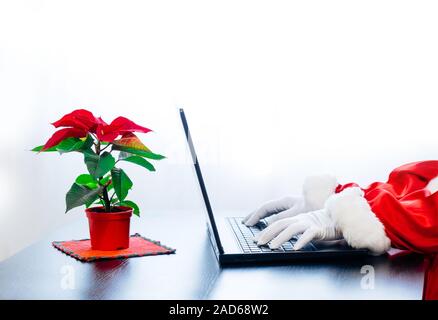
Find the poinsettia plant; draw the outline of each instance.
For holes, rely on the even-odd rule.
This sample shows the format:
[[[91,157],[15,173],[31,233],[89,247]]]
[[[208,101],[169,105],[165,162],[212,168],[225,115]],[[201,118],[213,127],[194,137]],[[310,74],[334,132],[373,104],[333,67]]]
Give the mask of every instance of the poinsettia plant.
[[[62,154],[72,152],[82,153],[88,172],[78,176],[66,195],[66,212],[76,207],[84,205],[88,208],[95,204],[103,206],[105,212],[112,212],[119,206],[131,207],[134,214],[139,216],[140,212],[137,203],[127,199],[127,195],[133,184],[125,171],[118,166],[121,162],[129,162],[140,166],[150,171],[155,171],[154,165],[148,160],[162,160],[164,156],[154,153],[144,145],[134,132],[147,133],[152,130],[139,125],[124,117],[118,117],[108,124],[100,117],[95,117],[89,110],[79,109],[68,114],[52,124],[55,128],[59,128],[45,144],[34,148],[32,151],[39,152],[58,152]],[[115,153],[119,154],[116,160]]]

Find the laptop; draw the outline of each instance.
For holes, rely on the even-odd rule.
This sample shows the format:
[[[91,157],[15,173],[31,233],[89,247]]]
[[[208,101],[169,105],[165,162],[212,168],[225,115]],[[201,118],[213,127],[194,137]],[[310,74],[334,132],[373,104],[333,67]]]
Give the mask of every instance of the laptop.
[[[229,264],[296,261],[305,259],[326,258],[335,258],[344,257],[363,256],[368,254],[368,250],[364,249],[355,249],[349,246],[344,240],[334,241],[315,241],[311,242],[301,249],[296,251],[292,248],[297,239],[296,237],[285,243],[279,249],[270,249],[268,245],[259,247],[253,240],[254,236],[267,227],[267,221],[263,220],[252,227],[248,227],[241,222],[246,214],[239,215],[234,214],[230,216],[219,214],[213,212],[206,186],[203,178],[199,161],[196,153],[184,110],[180,109],[180,115],[185,134],[192,158],[197,178],[204,202],[207,215],[207,229],[211,244],[218,260],[221,265]]]

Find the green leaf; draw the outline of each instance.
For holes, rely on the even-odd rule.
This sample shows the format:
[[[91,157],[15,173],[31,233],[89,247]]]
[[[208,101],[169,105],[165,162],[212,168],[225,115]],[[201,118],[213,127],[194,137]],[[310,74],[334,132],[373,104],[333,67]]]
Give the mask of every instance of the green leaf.
[[[91,189],[94,189],[98,187],[98,183],[94,177],[89,174],[82,174],[78,176],[75,181],[77,184],[85,186]]]
[[[43,151],[41,149],[45,146],[43,145],[33,148],[32,151],[42,152],[49,152],[58,151],[61,153],[69,152],[74,151],[75,145],[77,149],[79,146],[80,148],[83,144],[82,140],[78,138],[74,138],[70,137],[63,140],[57,145]]]
[[[164,159],[165,157],[159,154],[154,154],[156,153],[140,150],[139,150],[123,146],[115,145],[113,145],[112,149],[115,150],[127,152],[132,154],[144,157],[149,159],[158,160]]]
[[[99,178],[103,176],[113,168],[115,164],[115,160],[113,156],[109,153],[105,152],[100,156],[92,152],[84,152],[84,161],[90,174],[95,178]]]
[[[124,206],[125,206],[129,207],[133,209],[133,213],[138,216],[140,216],[140,211],[138,205],[134,202],[129,200],[125,200],[121,202],[119,202],[119,205]]]
[[[85,186],[80,185],[76,183],[74,183],[66,195],[66,213],[73,208],[83,205],[91,204],[97,199],[99,194],[102,190],[102,186],[96,189],[90,189]]]
[[[88,151],[84,153],[84,161],[90,174],[94,177],[100,178],[95,175],[99,162],[100,158],[97,154],[93,152]]]
[[[100,204],[100,199],[98,195],[96,195],[96,196],[85,203],[85,207],[88,208],[92,205],[95,204]]]
[[[76,151],[82,152],[88,149],[90,149],[93,144],[93,139],[89,134],[85,139],[75,138],[71,137],[63,140],[57,145],[46,150],[42,151],[43,145],[36,147],[30,151],[41,152],[50,152],[57,151],[62,154],[65,153]]]
[[[133,183],[132,182],[123,170],[119,168],[114,168],[111,170],[112,182],[113,186],[114,184],[114,190],[119,200],[122,201],[127,197],[128,192],[132,187]]]
[[[104,201],[100,198],[99,198],[92,204],[96,204],[101,206],[104,207],[105,205]],[[111,200],[112,205],[113,203],[119,201],[116,199],[112,199],[114,200]],[[90,205],[91,207],[91,204]]]
[[[89,134],[88,134],[81,148],[81,150],[86,150],[90,149],[93,145],[94,144],[94,140],[92,136]]]
[[[111,173],[109,174],[105,177],[101,178],[103,179],[99,181],[99,184],[102,186],[106,185],[111,178]],[[114,187],[113,182],[112,184],[112,180],[111,183],[106,187],[107,191],[109,191],[113,189]]]
[[[130,156],[126,158],[120,159],[121,161],[125,161],[133,163],[143,167],[149,170],[150,171],[155,171],[155,169],[153,165],[150,162],[143,158],[139,156]]]
[[[143,144],[139,138],[133,133],[126,133],[118,140],[116,140],[112,142],[113,145],[118,146],[140,150],[144,151],[151,152],[151,150]]]
[[[85,204],[86,208],[88,208],[92,205],[94,204],[104,206],[104,204],[102,200],[100,198],[96,198],[92,203],[87,203]]]
[[[106,175],[108,176],[102,178],[99,183],[103,186],[104,185],[108,183],[108,182],[111,178],[111,174]],[[107,191],[109,191],[113,189],[113,183],[110,183],[107,187]]]
[[[90,149],[93,144],[93,139],[89,134],[85,139],[73,138],[68,138],[62,141],[61,142],[61,143],[56,146],[57,152],[58,150],[61,154],[76,151],[83,151],[89,149]]]
[[[80,140],[75,138],[69,138],[65,140],[64,140],[57,146],[56,147],[57,151],[61,154],[71,152],[78,150],[82,147],[83,143],[84,142]]]
[[[100,180],[100,184],[103,185],[105,185],[111,178],[111,174],[108,174],[108,175],[104,177]]]
[[[44,146],[45,145],[42,145],[38,146],[32,149],[31,151],[38,152],[56,152],[57,150],[56,151],[56,146],[50,148],[43,151],[42,150]]]

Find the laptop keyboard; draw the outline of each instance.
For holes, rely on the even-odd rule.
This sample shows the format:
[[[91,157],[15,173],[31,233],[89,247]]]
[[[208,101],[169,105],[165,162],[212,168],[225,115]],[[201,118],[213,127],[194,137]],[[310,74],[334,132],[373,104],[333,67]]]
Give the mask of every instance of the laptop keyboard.
[[[228,220],[231,226],[242,249],[246,253],[252,253],[275,252],[282,252],[293,251],[293,246],[297,239],[296,237],[292,238],[289,242],[284,243],[280,248],[276,249],[270,249],[268,245],[263,246],[259,247],[253,240],[255,235],[259,233],[268,226],[265,220],[261,221],[252,227],[248,227],[243,224],[241,217],[229,217]]]

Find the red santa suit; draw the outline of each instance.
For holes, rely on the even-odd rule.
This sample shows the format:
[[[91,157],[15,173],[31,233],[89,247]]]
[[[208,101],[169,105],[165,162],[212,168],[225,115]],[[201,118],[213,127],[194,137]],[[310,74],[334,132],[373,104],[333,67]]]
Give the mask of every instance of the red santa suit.
[[[425,271],[423,291],[423,300],[438,300],[438,254],[434,254],[426,257],[425,262]]]
[[[391,172],[387,182],[375,182],[365,188],[360,188],[356,183],[338,184],[335,178],[328,179],[326,175],[320,179],[314,177],[304,185],[304,195],[308,204],[313,202],[316,206],[323,206],[327,209],[346,240],[354,248],[367,248],[376,253],[385,252],[391,246],[401,249],[422,253],[429,254],[438,252],[438,191],[438,160],[410,163],[397,168]]]

